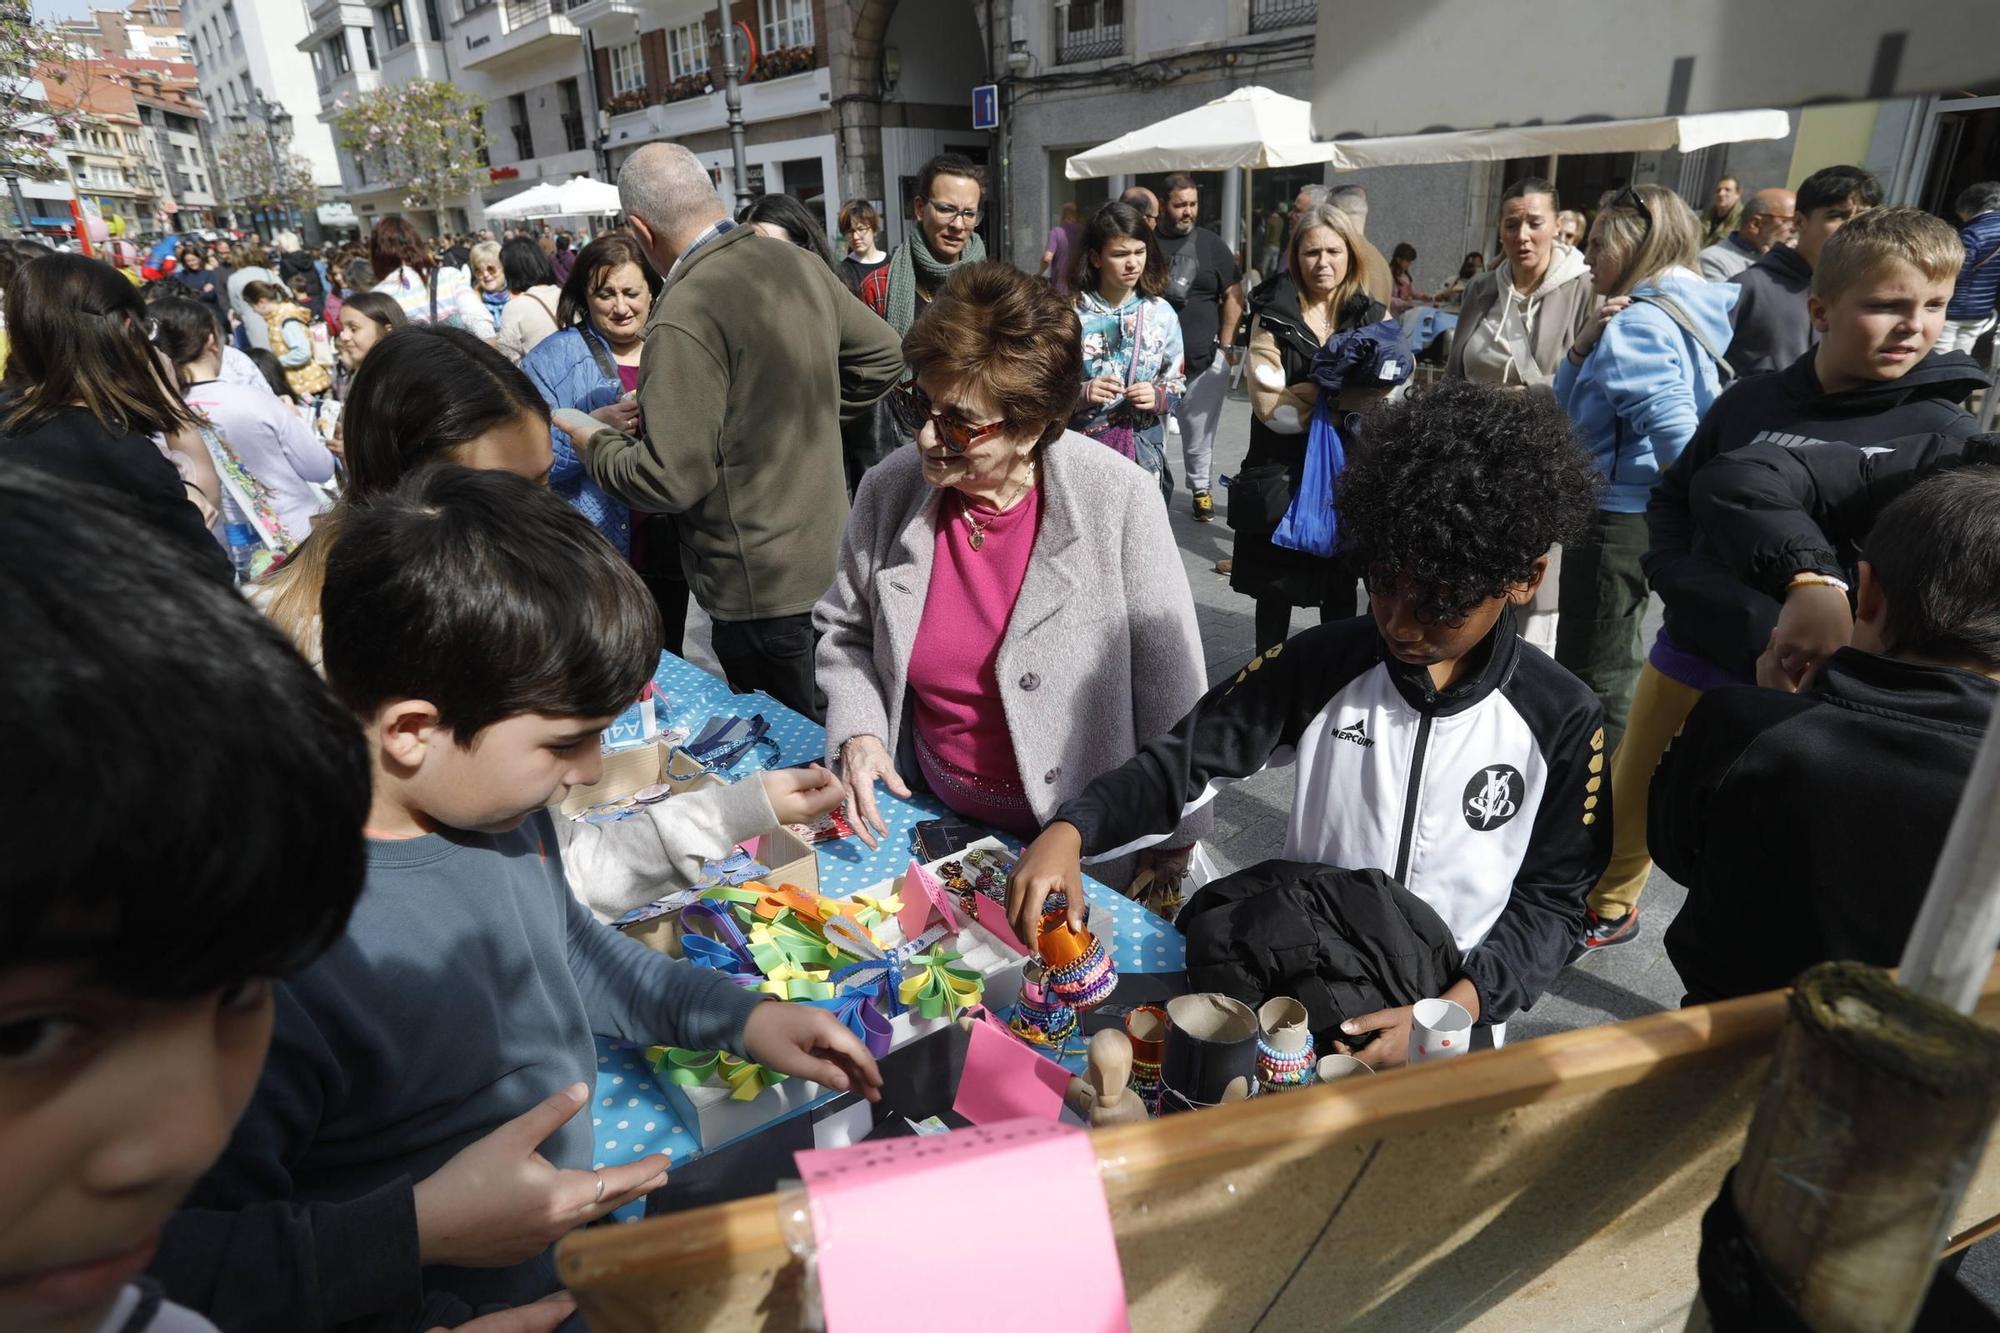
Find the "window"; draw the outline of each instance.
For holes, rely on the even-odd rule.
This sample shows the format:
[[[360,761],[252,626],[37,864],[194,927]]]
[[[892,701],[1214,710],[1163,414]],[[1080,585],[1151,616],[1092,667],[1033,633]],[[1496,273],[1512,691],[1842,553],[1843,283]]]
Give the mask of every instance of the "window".
[[[424,9],[428,30],[427,39],[432,42],[439,42],[443,40],[444,30],[438,5],[438,0],[423,0]]]
[[[1309,25],[1314,22],[1317,12],[1317,0],[1251,0],[1250,30],[1254,34],[1288,27]]]
[[[379,69],[379,64],[374,37],[374,31],[372,27],[362,27],[361,31],[367,67],[372,70]]]
[[[534,157],[533,137],[525,94],[515,94],[508,99],[511,132],[515,143],[517,159],[524,160]]]
[[[342,76],[351,72],[351,60],[345,28],[339,34],[324,45],[329,69],[334,77]]]
[[[239,37],[240,33],[233,0],[226,0],[222,10],[223,20],[232,39]]]
[[[814,39],[810,0],[760,0],[764,50],[773,52],[787,48],[814,45]]]
[[[393,50],[409,44],[411,37],[406,10],[403,0],[392,0],[379,11],[382,17],[386,40],[384,49]]]
[[[1055,9],[1059,64],[1118,56],[1125,52],[1122,22],[1123,0],[1056,0]]]
[[[675,79],[708,73],[708,43],[704,23],[698,20],[668,31],[669,75]]]
[[[586,148],[579,84],[577,78],[568,78],[558,84],[559,101],[567,151],[578,152]]]
[[[636,40],[611,49],[610,56],[612,91],[614,95],[639,92],[645,85],[641,44]]]

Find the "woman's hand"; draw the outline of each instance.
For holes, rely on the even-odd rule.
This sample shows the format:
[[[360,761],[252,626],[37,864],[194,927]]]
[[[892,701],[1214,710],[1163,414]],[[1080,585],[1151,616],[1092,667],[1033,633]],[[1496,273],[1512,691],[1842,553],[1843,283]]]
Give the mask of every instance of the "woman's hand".
[[[809,824],[841,805],[847,795],[844,785],[825,766],[814,764],[804,769],[794,768],[766,771],[761,776],[763,788],[780,825]]]
[[[1127,391],[1128,402],[1135,411],[1150,413],[1156,411],[1160,396],[1154,383],[1142,381],[1133,384]]]
[[[1808,684],[1813,674],[1825,659],[1852,641],[1853,617],[1845,592],[1831,584],[1803,583],[1790,587],[1767,649],[1757,664],[1757,683],[1794,693]]]
[[[589,415],[615,430],[628,434],[636,434],[640,418],[640,410],[635,398],[621,398],[593,411]]]
[[[539,1153],[539,1146],[584,1107],[590,1092],[585,1084],[577,1082],[461,1150],[434,1173],[416,1185],[414,1193],[421,1263],[476,1267],[506,1267],[529,1260],[576,1227],[602,1216],[666,1183],[669,1161],[667,1154],[652,1154],[633,1163],[594,1171],[558,1169]]]
[[[1007,888],[1008,917],[1019,939],[1033,947],[1038,937],[1044,901],[1051,892],[1059,890],[1066,895],[1069,926],[1076,931],[1085,928],[1086,908],[1080,865],[1081,840],[1079,829],[1063,820],[1050,824],[1025,850],[1010,875]]]
[[[1627,295],[1606,300],[1588,324],[1580,331],[1569,355],[1580,363],[1597,344],[1607,326],[1616,315],[1632,304],[1632,298]]]
[[[865,845],[872,850],[879,846],[879,839],[887,835],[887,826],[878,809],[874,785],[879,778],[893,794],[905,799],[911,798],[911,791],[897,772],[881,738],[871,735],[857,735],[844,742],[840,750],[842,773],[847,785],[849,822]]]

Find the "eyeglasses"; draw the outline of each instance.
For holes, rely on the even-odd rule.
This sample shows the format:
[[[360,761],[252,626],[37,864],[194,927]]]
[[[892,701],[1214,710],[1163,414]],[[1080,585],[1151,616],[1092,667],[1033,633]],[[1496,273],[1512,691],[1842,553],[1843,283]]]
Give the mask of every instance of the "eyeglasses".
[[[962,455],[981,440],[1005,428],[1008,423],[1005,419],[985,424],[969,423],[949,409],[939,409],[925,392],[912,381],[898,386],[891,391],[890,402],[892,412],[900,426],[914,435],[919,434],[927,422],[934,427],[939,441],[949,452]]]
[[[983,208],[959,208],[927,198],[923,201],[946,226],[962,219],[968,226],[977,227],[983,215]]]
[[[1649,235],[1654,226],[1655,221],[1654,216],[1643,197],[1635,188],[1628,186],[1611,200],[1609,208],[1630,208],[1638,212],[1643,219],[1645,230],[1643,235]]]

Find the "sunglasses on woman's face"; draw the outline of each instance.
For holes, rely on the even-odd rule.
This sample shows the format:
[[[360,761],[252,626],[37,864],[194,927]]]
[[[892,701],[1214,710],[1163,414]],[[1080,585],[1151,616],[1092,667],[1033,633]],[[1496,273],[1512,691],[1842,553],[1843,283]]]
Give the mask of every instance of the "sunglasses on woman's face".
[[[951,453],[963,454],[981,440],[1003,429],[1007,424],[1005,419],[984,424],[969,423],[950,409],[939,409],[926,392],[910,381],[891,390],[890,400],[892,412],[899,424],[913,435],[920,433],[927,421],[934,427],[939,441]]]

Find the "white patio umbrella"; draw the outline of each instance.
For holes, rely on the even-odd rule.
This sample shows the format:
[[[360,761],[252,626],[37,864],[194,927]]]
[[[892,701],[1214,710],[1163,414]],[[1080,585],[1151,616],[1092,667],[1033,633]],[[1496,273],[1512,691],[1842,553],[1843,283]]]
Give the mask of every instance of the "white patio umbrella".
[[[558,207],[559,195],[557,186],[551,182],[543,182],[486,208],[485,214],[488,219],[515,220],[551,215],[563,211]]]
[[[614,214],[622,210],[617,186],[584,176],[576,176],[556,187],[560,206],[553,210],[556,214],[577,216]]]
[[[1202,106],[1139,129],[1067,159],[1064,173],[1071,180],[1147,172],[1285,167],[1338,160],[1340,145],[1316,142],[1310,137],[1310,103],[1250,85]]]

